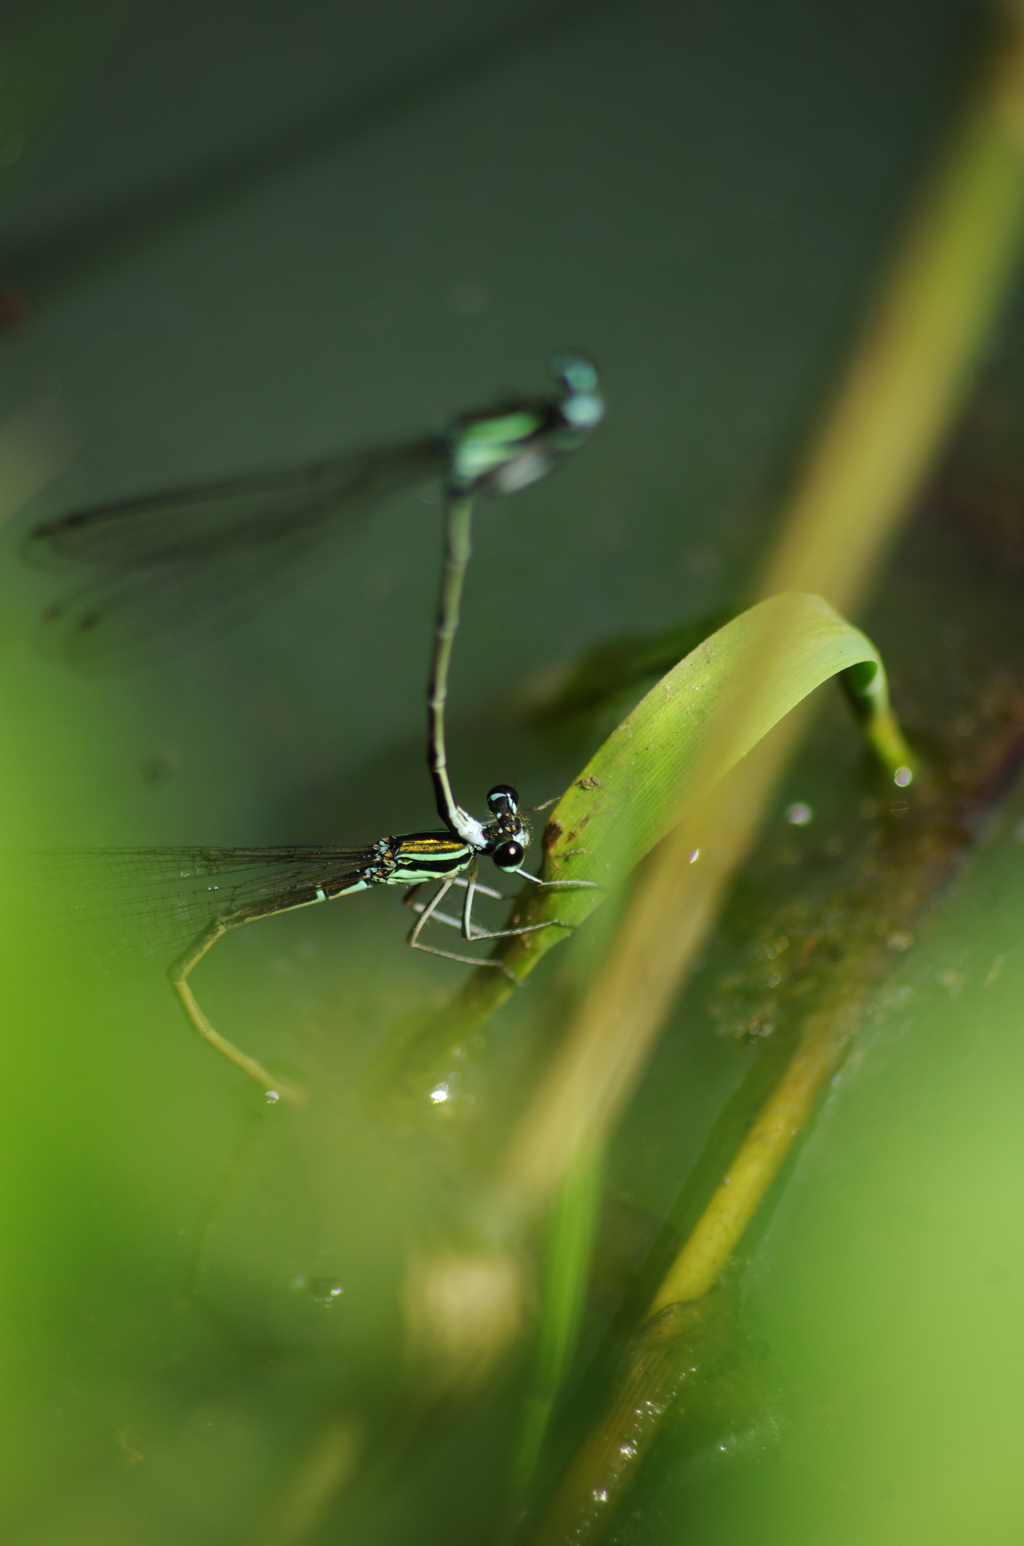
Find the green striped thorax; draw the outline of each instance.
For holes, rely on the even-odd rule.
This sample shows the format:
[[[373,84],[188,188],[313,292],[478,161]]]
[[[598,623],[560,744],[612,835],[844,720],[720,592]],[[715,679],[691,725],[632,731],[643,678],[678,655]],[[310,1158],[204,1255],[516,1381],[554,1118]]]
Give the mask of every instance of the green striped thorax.
[[[556,355],[550,368],[565,390],[560,396],[527,402],[484,414],[468,415],[456,420],[445,434],[450,448],[448,481],[451,492],[466,494],[484,490],[499,495],[513,493],[543,478],[586,439],[604,416],[604,403],[598,389],[598,374],[592,363],[573,351]]]
[[[530,833],[520,814],[518,793],[511,785],[500,784],[493,787],[486,797],[492,820],[485,824],[477,823],[478,835],[466,836],[445,832],[423,832],[399,835],[380,840],[372,849],[372,857],[360,876],[361,884],[415,884],[457,875],[466,870],[477,855],[489,855],[498,869],[506,873],[518,873],[530,841]]]

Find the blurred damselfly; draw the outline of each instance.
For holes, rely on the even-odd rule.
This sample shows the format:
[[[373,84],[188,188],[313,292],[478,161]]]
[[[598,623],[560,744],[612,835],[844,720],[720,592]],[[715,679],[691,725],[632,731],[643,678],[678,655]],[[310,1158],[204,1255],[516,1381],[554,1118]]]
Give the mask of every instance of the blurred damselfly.
[[[191,644],[234,621],[309,556],[350,530],[378,503],[397,492],[436,480],[478,493],[509,494],[545,476],[599,420],[603,411],[592,366],[567,353],[553,363],[564,390],[557,396],[520,399],[456,417],[439,433],[396,445],[357,450],[305,466],[197,484],[93,506],[35,526],[22,541],[22,557],[35,568],[78,574],[85,582],[44,612],[40,637],[44,652],[85,673],[101,673],[153,661],[171,645]]]

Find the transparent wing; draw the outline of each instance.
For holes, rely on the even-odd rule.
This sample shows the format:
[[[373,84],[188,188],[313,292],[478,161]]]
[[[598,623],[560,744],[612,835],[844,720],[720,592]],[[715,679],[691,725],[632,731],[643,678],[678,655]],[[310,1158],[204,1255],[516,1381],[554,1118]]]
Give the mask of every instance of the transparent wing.
[[[114,577],[85,586],[46,610],[37,636],[41,653],[85,675],[99,675],[142,666],[164,657],[172,647],[190,646],[229,627],[274,590],[309,550],[317,546],[319,534],[308,530],[259,548],[218,554],[205,561],[168,562],[116,573]]]
[[[242,909],[267,915],[315,900],[317,887],[328,889],[355,879],[372,855],[369,850],[319,846],[285,847],[175,847],[71,850],[6,855],[0,863],[9,883],[42,915],[45,927],[52,927],[61,944],[94,959],[162,954],[168,962],[216,917]]]
[[[177,637],[197,638],[227,624],[307,553],[352,524],[383,497],[444,471],[446,454],[441,440],[429,439],[397,446],[364,450],[308,467],[173,490],[76,512],[33,528],[22,544],[23,558],[37,569],[86,572],[88,584],[46,611],[42,628],[43,651],[84,672],[97,672],[144,662]]]
[[[221,550],[274,542],[298,529],[354,514],[367,503],[445,467],[445,451],[440,441],[430,439],[394,446],[366,449],[308,466],[185,487],[93,507],[37,526],[24,538],[23,557],[36,567],[65,570],[90,566],[118,573],[165,563],[204,562]]]

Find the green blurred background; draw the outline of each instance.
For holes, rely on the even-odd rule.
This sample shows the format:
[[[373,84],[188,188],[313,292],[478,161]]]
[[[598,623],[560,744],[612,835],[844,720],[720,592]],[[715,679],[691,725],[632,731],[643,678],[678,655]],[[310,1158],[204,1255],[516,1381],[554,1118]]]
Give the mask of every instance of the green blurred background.
[[[0,416],[41,440],[56,476],[5,529],[0,612],[0,846],[358,841],[433,822],[422,758],[423,689],[438,560],[438,506],[400,497],[237,630],[131,676],[82,680],[39,658],[32,635],[54,583],[19,566],[15,539],[29,521],[99,500],[415,436],[505,390],[543,390],[549,355],[571,343],[598,359],[610,410],[599,436],[553,481],[482,509],[454,673],[452,755],[460,797],[475,809],[498,778],[538,801],[560,792],[592,746],[544,741],[514,711],[530,688],[609,635],[665,627],[740,601],[770,537],[775,506],[857,331],[866,299],[959,100],[977,42],[981,13],[968,3],[782,0],[661,3],[324,4],[324,0],[70,5],[23,0],[0,13],[3,80],[29,128],[3,117],[0,282],[18,302],[0,341]],[[61,944],[8,895],[0,1317],[3,1539],[21,1544],[493,1540],[516,1404],[508,1381],[391,1472],[387,1437],[401,1376],[400,1292],[406,1243],[447,1205],[450,1177],[425,1144],[375,1122],[359,1094],[360,1071],[402,1017],[445,1000],[464,968],[404,951],[397,900],[385,893],[263,924],[226,940],[196,976],[215,1025],[319,1094],[308,1114],[268,1110],[186,1028],[156,960],[105,978],[77,975]],[[1020,1299],[1024,1267],[1020,921],[1024,891],[1016,802],[875,1004],[872,1025],[751,1239],[741,1298],[772,1394],[696,1455],[666,1445],[644,1477],[620,1539],[756,1546],[859,1542],[1008,1543],[1024,1529]],[[783,794],[756,874],[722,926],[622,1127],[609,1165],[606,1275],[590,1306],[584,1349],[596,1346],[757,1047],[732,1035],[721,983],[760,969],[774,876],[817,874],[866,800],[859,745],[832,699]],[[955,740],[994,670],[1020,675],[1019,570],[926,505],[867,618],[910,719]],[[369,1474],[304,1533],[272,1521],[289,1477],[330,1421],[349,1423]],[[480,1099],[526,1073],[568,992],[557,952],[497,1023],[481,1055]],[[1020,323],[1011,318],[993,355],[988,384],[1004,405],[1021,400]],[[791,799],[810,800],[816,821],[795,832],[780,814]]]

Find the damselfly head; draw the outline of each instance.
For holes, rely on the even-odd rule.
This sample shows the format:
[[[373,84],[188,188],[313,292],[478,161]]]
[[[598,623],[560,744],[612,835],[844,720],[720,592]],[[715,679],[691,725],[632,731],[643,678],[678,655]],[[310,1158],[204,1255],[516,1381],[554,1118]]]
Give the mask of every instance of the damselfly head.
[[[500,784],[492,787],[487,796],[488,807],[495,816],[501,816],[507,813],[514,815],[518,812],[519,799],[518,792],[510,785]]]

